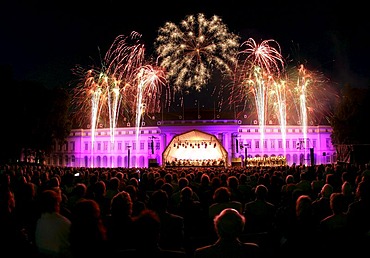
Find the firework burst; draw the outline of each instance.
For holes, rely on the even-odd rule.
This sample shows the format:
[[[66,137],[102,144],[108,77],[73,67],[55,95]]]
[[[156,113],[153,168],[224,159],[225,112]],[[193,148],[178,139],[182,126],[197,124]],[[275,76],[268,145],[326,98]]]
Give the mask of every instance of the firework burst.
[[[279,75],[281,70],[284,66],[283,55],[282,57],[280,45],[275,40],[271,39],[267,40],[263,40],[259,45],[253,38],[249,38],[248,40],[242,43],[241,48],[246,47],[238,53],[240,57],[246,54],[247,56],[243,62],[244,70],[250,71],[252,67],[257,66],[261,68],[264,72],[270,75]]]
[[[114,148],[114,142],[115,130],[118,120],[120,112],[123,109],[128,117],[133,116],[136,120],[135,122],[139,128],[141,116],[144,112],[154,111],[159,112],[160,107],[159,103],[162,91],[162,87],[166,84],[163,69],[145,64],[144,54],[146,49],[141,41],[141,35],[133,31],[129,36],[125,36],[121,35],[116,38],[104,57],[100,66],[91,68],[87,71],[80,67],[78,67],[74,70],[75,74],[79,76],[80,80],[73,92],[73,101],[79,113],[83,110],[91,112],[85,117],[90,117],[90,123],[92,134],[92,145],[94,145],[95,131],[101,124],[104,128],[109,124],[112,148]]]
[[[187,16],[186,19],[181,22],[179,26],[171,22],[167,22],[164,26],[159,29],[159,34],[155,42],[156,50],[160,60],[160,66],[166,69],[168,81],[172,82],[176,92],[179,91],[184,87],[193,87],[198,90],[207,84],[212,76],[213,69],[217,69],[223,73],[231,75],[236,59],[237,50],[239,46],[238,42],[239,38],[236,34],[230,33],[226,25],[222,22],[221,18],[215,15],[211,19],[207,20],[204,14],[198,14],[197,16],[191,15]]]

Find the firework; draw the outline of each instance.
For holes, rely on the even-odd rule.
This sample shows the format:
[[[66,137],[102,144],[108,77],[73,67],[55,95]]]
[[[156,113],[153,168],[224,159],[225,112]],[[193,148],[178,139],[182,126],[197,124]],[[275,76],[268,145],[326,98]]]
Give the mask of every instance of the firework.
[[[160,98],[157,97],[161,96],[161,92],[162,86],[166,85],[165,74],[163,70],[157,67],[146,65],[139,68],[135,78],[136,92],[135,104],[136,110],[136,137],[138,142],[139,131],[143,114],[148,110],[159,110],[160,106]]]
[[[121,35],[116,38],[104,57],[99,67],[93,67],[86,71],[82,67],[78,67],[73,71],[81,78],[73,93],[73,101],[77,109],[90,110],[90,123],[92,134],[92,145],[94,146],[95,131],[100,123],[105,124],[108,119],[111,139],[111,148],[113,151],[115,131],[121,109],[122,107],[126,111],[127,115],[136,114],[136,124],[140,126],[141,113],[148,112],[152,109],[158,112],[160,105],[158,105],[159,97],[161,93],[161,87],[166,84],[164,76],[163,70],[146,64],[144,57],[145,49],[144,45],[141,41],[141,36],[138,32],[133,32],[128,36]]]
[[[213,68],[225,74],[231,75],[236,59],[237,50],[239,46],[239,37],[228,30],[227,26],[223,23],[221,18],[215,15],[211,19],[207,20],[204,14],[198,14],[197,16],[191,15],[187,16],[179,25],[169,22],[159,29],[159,34],[155,41],[156,51],[159,56],[160,66],[166,69],[168,80],[173,84],[175,91],[179,91],[184,87],[193,87],[199,90],[208,83],[212,75]]]
[[[283,58],[282,58],[280,46],[275,40],[264,40],[259,44],[256,43],[254,39],[250,38],[241,44],[242,50],[238,52],[238,57],[240,65],[238,65],[235,72],[236,84],[241,86],[242,94],[237,94],[237,96],[245,97],[245,102],[252,95],[254,102],[261,134],[261,142],[263,145],[264,139],[264,129],[266,122],[266,118],[275,110],[282,112],[284,103],[280,103],[274,107],[274,103],[270,100],[275,97],[274,101],[285,101],[281,98],[285,95],[282,95],[281,88],[277,87],[276,81],[277,82],[281,73],[280,71],[284,66]],[[283,114],[279,114],[279,119],[283,118]]]
[[[242,43],[241,47],[247,47],[239,52],[239,57],[247,54],[247,58],[242,62],[244,62],[243,66],[247,68],[244,69],[251,71],[251,67],[257,66],[261,68],[264,72],[270,75],[274,74],[278,75],[280,74],[280,70],[284,67],[284,63],[282,55],[280,46],[277,41],[271,39],[267,40],[263,40],[259,45],[253,38],[249,38],[248,40]]]

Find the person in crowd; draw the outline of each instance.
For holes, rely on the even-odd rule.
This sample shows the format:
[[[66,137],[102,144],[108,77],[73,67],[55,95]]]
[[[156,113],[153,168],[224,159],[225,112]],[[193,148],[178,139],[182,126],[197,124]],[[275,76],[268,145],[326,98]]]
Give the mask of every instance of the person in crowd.
[[[121,257],[130,258],[145,257],[168,258],[185,258],[189,257],[185,251],[179,250],[172,250],[161,248],[160,243],[161,221],[158,215],[154,210],[146,209],[133,219],[133,223],[134,231],[133,237],[134,247],[129,249],[120,250],[111,257],[114,258],[123,258]]]
[[[120,182],[121,182],[118,178],[114,176],[115,177],[111,177],[108,182],[106,192],[106,197],[111,200],[112,200],[113,197],[120,192]]]
[[[70,235],[71,221],[66,217],[60,214],[61,196],[59,193],[54,190],[48,189],[40,193],[39,201],[40,203],[41,217],[37,221],[35,231],[35,244],[41,257],[49,258],[62,257],[67,258],[71,257],[70,240]]]
[[[228,176],[226,180],[227,185],[225,185],[229,188],[231,195],[230,199],[234,201],[237,201],[243,204],[244,201],[242,192],[239,189],[240,182],[239,181],[238,177],[234,175],[230,175],[232,176]]]
[[[208,213],[208,209],[209,205],[213,202],[213,196],[212,198],[213,192],[211,186],[211,181],[210,176],[206,173],[202,173],[202,174],[200,177],[200,182],[198,186],[195,190],[199,198],[199,200],[202,206],[202,209]]]
[[[350,241],[348,229],[347,210],[347,206],[344,195],[341,193],[332,193],[330,197],[330,206],[332,214],[326,217],[320,221],[319,229],[320,231],[321,241],[322,250],[328,255],[335,257],[341,257],[342,254],[346,254],[350,252],[350,249],[348,249]]]
[[[173,193],[171,196],[168,197],[172,200],[170,200],[174,207],[177,207],[181,199],[181,190],[185,187],[190,185],[189,179],[186,177],[180,177],[178,181],[178,190],[174,192]],[[198,201],[199,201],[199,197],[194,191],[194,199]]]
[[[344,181],[341,187],[341,193],[342,193],[344,197],[344,201],[346,206],[346,211],[348,210],[349,204],[350,204],[355,201],[355,193],[351,184],[349,181]]]
[[[173,185],[167,182],[166,182],[164,183],[163,183],[159,189],[160,189],[164,190],[167,194],[168,198],[169,196],[168,208],[167,208],[169,212],[174,213],[175,209],[176,210],[178,203],[175,203],[175,201],[172,197],[173,193],[174,193],[174,189]]]
[[[311,193],[310,197],[314,200],[319,196],[321,190],[325,183],[323,172],[323,169],[319,169],[319,167],[314,174],[314,178],[311,182]]]
[[[311,181],[309,180],[309,176],[307,172],[305,171],[301,171],[299,175],[299,180],[296,184],[296,188],[300,189],[304,194],[311,195]]]
[[[14,208],[14,212],[18,225],[18,227],[22,229],[25,234],[26,234],[29,242],[34,243],[35,230],[36,223],[40,216],[40,206],[37,199],[38,197],[36,187],[34,183],[30,182],[25,182],[18,186],[17,194],[15,197],[15,202],[16,204]]]
[[[228,187],[224,186],[220,186],[220,187],[216,189],[213,195],[213,203],[209,206],[208,211],[209,217],[211,220],[223,210],[226,208],[231,208],[235,209],[239,212],[243,212],[243,207],[240,201],[232,201],[231,198],[231,193]]]
[[[263,232],[270,233],[272,232],[276,209],[275,205],[267,201],[268,189],[265,185],[261,184],[255,188],[255,200],[249,202],[245,204],[244,209],[244,215],[246,219],[245,232],[248,233],[259,233]]]
[[[241,258],[255,258],[259,257],[260,247],[255,243],[242,243],[239,239],[244,230],[245,222],[245,217],[241,214],[236,209],[230,208],[226,208],[214,217],[214,225],[215,231],[218,237],[216,241],[212,244],[196,248],[194,252],[194,258],[222,258],[226,257]]]
[[[111,199],[108,199],[110,198],[106,196],[106,185],[105,181],[101,180],[100,180],[95,183],[93,194],[94,193],[93,199],[99,204],[101,215],[103,219],[104,220],[110,213],[110,207]]]
[[[187,186],[181,190],[181,199],[179,204],[174,212],[176,214],[184,218],[184,235],[185,239],[186,249],[193,248],[192,244],[197,241],[197,239],[206,237],[208,233],[208,229],[207,225],[208,217],[203,210],[200,201],[194,200],[193,197],[194,192],[191,187]]]
[[[77,202],[82,199],[86,198],[87,191],[87,187],[85,183],[79,182],[80,183],[76,183],[73,188],[68,199],[68,208],[70,211],[73,210]]]
[[[133,185],[127,185],[124,189],[125,191],[129,193],[131,198],[132,204],[132,216],[134,217],[138,215],[139,215],[142,210],[146,209],[146,205],[147,206],[145,202],[139,199],[138,194],[139,188]]]
[[[75,207],[72,211],[72,217],[70,229],[70,244],[73,258],[90,257],[106,257],[112,254],[109,247],[107,235],[107,229],[103,222],[99,205],[94,199],[82,199],[76,203]]]
[[[285,178],[285,184],[282,185],[281,190],[281,201],[285,201],[284,200],[287,195],[289,199],[291,196],[292,191],[296,188],[295,179],[294,181],[294,176],[289,174]]]
[[[281,240],[281,247],[279,250],[278,257],[287,257],[285,258],[302,257],[306,258],[318,256],[320,248],[318,234],[319,236],[318,230],[319,226],[316,219],[313,217],[312,200],[310,196],[306,194],[302,194],[296,199],[295,212],[295,219],[291,222],[292,224],[289,228],[290,230],[285,232],[285,236]]]
[[[267,201],[276,206],[277,205],[278,205],[281,200],[282,196],[282,192],[281,191],[283,183],[284,185],[284,180],[281,172],[273,169],[270,169],[270,172],[267,173],[271,173],[270,180],[268,187],[268,195],[266,199]]]
[[[148,208],[156,212],[160,220],[161,224],[161,228],[159,244],[161,248],[173,250],[184,250],[184,218],[168,211],[168,195],[163,189],[159,189],[154,191],[150,197],[148,205]]]
[[[356,253],[360,254],[368,248],[370,241],[370,186],[370,180],[366,180],[362,179],[359,183],[356,188],[356,198],[354,202],[350,204],[348,208],[347,215],[349,229],[353,243]]]
[[[312,203],[313,213],[315,217],[318,221],[319,222],[323,219],[332,214],[332,210],[330,206],[330,197],[333,192],[333,188],[331,184],[326,183],[322,188],[319,195],[316,199],[314,199]]]
[[[17,219],[17,216],[14,211],[16,206],[15,197],[13,192],[7,184],[0,186],[0,243],[1,257],[22,257],[26,256],[32,258],[36,258],[39,256],[38,251],[35,246],[33,242],[29,238],[30,232],[26,232],[22,226]]]
[[[132,248],[133,246],[133,239],[132,235],[133,231],[133,226],[132,209],[133,205],[130,194],[125,191],[121,191],[115,195],[112,199],[111,204],[111,211],[110,216],[107,217],[107,236],[113,251]]]
[[[243,173],[239,175],[239,179],[238,190],[241,194],[242,195],[242,199],[241,201],[242,205],[244,205],[251,200],[252,190],[252,188],[249,181],[247,180],[250,180],[250,176],[247,176],[247,174]]]

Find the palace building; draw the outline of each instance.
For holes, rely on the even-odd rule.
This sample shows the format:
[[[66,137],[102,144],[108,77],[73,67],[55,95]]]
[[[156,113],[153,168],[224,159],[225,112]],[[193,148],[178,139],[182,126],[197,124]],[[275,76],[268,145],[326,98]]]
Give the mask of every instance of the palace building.
[[[239,120],[220,119],[204,120],[197,119],[191,120],[160,120],[152,125],[146,126],[144,122],[139,128],[132,126],[118,127],[114,129],[100,127],[93,130],[89,128],[81,129],[73,129],[63,145],[55,144],[52,154],[44,163],[51,165],[73,167],[117,167],[136,168],[162,166],[273,166],[298,164],[311,165],[332,163],[336,161],[336,151],[331,141],[332,128],[328,125],[310,125],[305,128],[300,125],[287,125],[283,131],[279,125],[269,124],[261,127],[256,123],[246,124]]]

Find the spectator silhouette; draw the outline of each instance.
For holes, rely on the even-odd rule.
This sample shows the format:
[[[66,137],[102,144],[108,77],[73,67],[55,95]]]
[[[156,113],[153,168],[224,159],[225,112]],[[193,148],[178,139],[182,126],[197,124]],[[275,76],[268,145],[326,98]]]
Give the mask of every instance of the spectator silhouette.
[[[198,187],[195,190],[199,198],[199,200],[202,206],[202,209],[207,212],[207,217],[208,215],[208,208],[209,206],[213,201],[212,197],[213,193],[211,186],[211,180],[209,175],[205,173],[203,173],[200,178],[200,182]]]
[[[243,231],[244,230],[245,220],[244,216],[242,215],[236,210],[232,208],[226,208],[219,214],[214,217],[214,226],[218,239],[213,244],[204,246],[197,248],[194,252],[194,258],[222,258],[226,257],[241,258],[243,257],[248,258],[252,258],[259,257],[260,248],[257,244],[253,243],[244,243],[239,240],[239,238]]]
[[[230,199],[234,201],[237,201],[243,204],[244,201],[242,192],[239,190],[239,186],[240,184],[239,179],[234,175],[230,175],[232,176],[227,177],[226,182],[227,182],[227,186],[229,189],[231,194]]]
[[[146,209],[146,204],[145,202],[140,200],[138,196],[138,191],[139,191],[138,187],[137,187],[133,185],[127,185],[124,190],[129,193],[131,198],[132,204],[132,216],[136,216],[139,215],[142,210]]]
[[[185,177],[180,177],[178,181],[178,190],[174,192],[173,193],[171,196],[169,196],[171,203],[172,206],[173,204],[173,207],[177,207],[181,199],[181,190],[185,187],[190,185],[189,179]],[[198,201],[199,201],[199,197],[194,191],[194,199]]]
[[[15,201],[16,205],[15,206],[14,211],[18,225],[18,227],[22,229],[27,236],[29,241],[34,244],[35,229],[36,223],[40,215],[40,207],[37,200],[37,190],[35,184],[31,182],[25,182],[24,184],[18,185],[18,189],[17,193],[18,193],[15,197]]]
[[[315,217],[318,221],[319,222],[323,219],[332,214],[332,210],[330,206],[330,197],[333,192],[333,187],[329,184],[326,183],[322,188],[319,195],[317,199],[313,200],[312,204],[313,212],[313,213]]]
[[[98,180],[94,185],[93,194],[94,194],[92,199],[94,200],[99,204],[101,216],[102,216],[103,220],[110,214],[110,207],[111,199],[109,199],[106,195],[106,183],[102,180]]]
[[[148,208],[156,212],[160,219],[161,227],[159,245],[161,248],[173,250],[184,250],[184,218],[178,215],[171,213],[167,210],[169,201],[167,193],[163,189],[159,189],[154,191],[150,197],[148,205]]]
[[[33,257],[37,257],[38,253],[33,243],[29,242],[27,234],[19,224],[15,215],[14,210],[15,206],[16,206],[14,194],[5,184],[0,187],[0,233],[1,241],[0,239],[1,257],[18,257],[22,256]]]
[[[112,200],[113,197],[120,192],[120,183],[121,181],[116,177],[111,177],[108,182],[106,192],[106,197],[110,200]]]
[[[184,229],[185,245],[186,243],[185,250],[193,249],[192,243],[197,242],[198,238],[204,239],[208,232],[207,224],[208,218],[205,214],[199,201],[193,199],[193,195],[194,193],[191,187],[187,186],[181,190],[181,199],[179,204],[175,212],[177,214],[184,218]]]
[[[276,209],[275,205],[271,203],[266,200],[268,195],[268,189],[265,185],[259,184],[255,189],[255,200],[249,202],[245,204],[244,211],[244,215],[246,219],[245,232],[248,233],[259,233],[263,232],[272,233],[273,225]]]
[[[70,239],[72,254],[74,258],[87,257],[105,257],[110,254],[107,237],[107,230],[102,219],[99,205],[94,199],[83,199],[76,203],[75,207],[72,211],[72,216],[70,232]]]
[[[330,197],[330,206],[333,213],[320,221],[320,227],[321,245],[324,252],[328,255],[335,257],[341,257],[341,255],[350,253],[349,244],[349,240],[347,214],[346,215],[347,208],[344,195],[341,193],[332,193]]]
[[[83,183],[77,183],[73,188],[71,193],[68,199],[68,208],[70,211],[74,209],[76,203],[80,200],[86,198],[87,190],[87,186]]]
[[[299,175],[299,180],[296,184],[296,188],[300,189],[305,195],[310,195],[310,197],[312,193],[311,190],[311,182],[309,180],[308,173],[304,171],[301,171]]]
[[[242,202],[241,200],[242,205],[243,205],[251,200],[252,190],[252,188],[247,179],[251,177],[249,177],[244,173],[239,175],[239,182],[238,189],[242,196]]]
[[[358,254],[362,254],[369,245],[370,243],[370,188],[370,181],[366,180],[362,180],[358,185],[356,189],[356,200],[349,205],[347,213],[348,224],[350,232],[354,246],[354,250],[358,251]]]
[[[112,251],[133,248],[133,240],[132,236],[133,230],[132,207],[133,206],[130,195],[127,191],[121,191],[115,195],[112,199],[111,204],[111,214],[107,218],[107,231],[108,239],[112,247]]]
[[[161,222],[156,212],[146,209],[141,212],[138,216],[133,219],[133,225],[135,229],[135,233],[133,236],[134,248],[122,250],[112,257],[123,257],[128,258],[147,257],[170,258],[187,258],[185,251],[163,249],[160,245]]]
[[[355,194],[353,190],[353,188],[350,182],[346,181],[344,181],[341,188],[341,192],[344,196],[344,200],[346,207],[346,211],[348,210],[349,204],[350,204],[355,201]]]
[[[289,258],[298,257],[314,257],[318,255],[319,246],[318,231],[318,224],[317,220],[313,217],[312,201],[311,196],[303,194],[298,197],[296,201],[295,212],[296,216],[292,226],[285,236],[281,241],[282,245],[280,249],[281,254],[278,254],[278,257],[285,257]]]
[[[209,217],[213,222],[213,218],[226,208],[231,208],[235,209],[239,212],[241,213],[243,209],[241,202],[237,201],[232,201],[231,198],[231,193],[227,186],[222,186],[218,188],[214,191],[213,198],[213,203],[210,205],[208,211]]]
[[[40,193],[40,197],[41,217],[37,221],[35,232],[35,243],[38,251],[41,257],[71,257],[70,240],[70,235],[71,221],[66,217],[60,214],[61,196],[55,190],[48,189]]]

